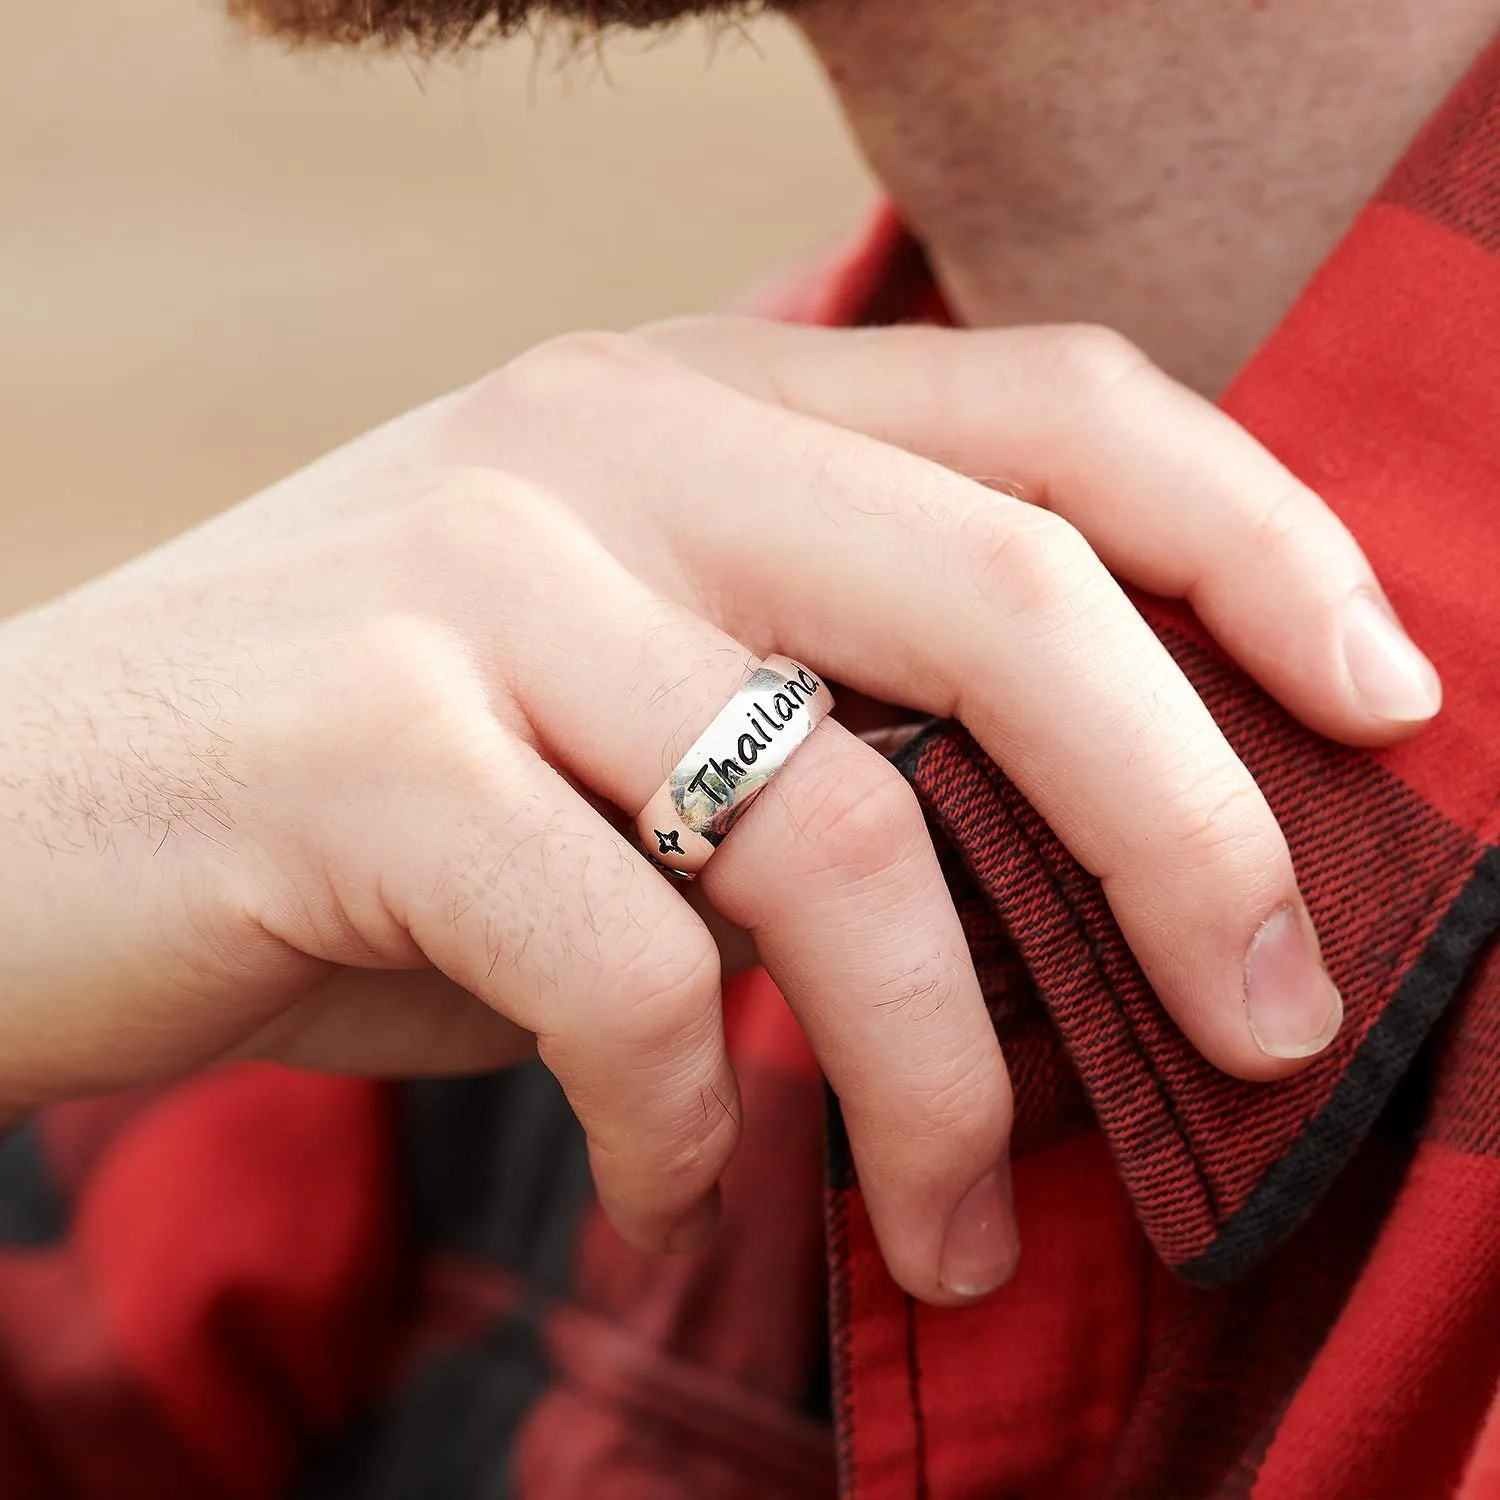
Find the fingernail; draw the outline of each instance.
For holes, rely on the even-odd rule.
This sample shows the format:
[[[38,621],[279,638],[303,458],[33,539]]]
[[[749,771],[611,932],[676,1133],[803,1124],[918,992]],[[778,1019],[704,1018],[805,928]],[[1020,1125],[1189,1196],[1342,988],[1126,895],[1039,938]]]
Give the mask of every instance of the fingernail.
[[[718,1224],[721,1213],[721,1194],[715,1186],[699,1200],[673,1227],[667,1237],[665,1249],[669,1253],[686,1253],[699,1249],[711,1236]]]
[[[1322,1051],[1336,1035],[1342,1019],[1341,996],[1324,968],[1311,922],[1306,912],[1288,905],[1277,909],[1261,926],[1249,947],[1245,965],[1245,998],[1250,1029],[1259,1047],[1271,1057],[1291,1059],[1310,1056]]]
[[[1354,594],[1344,609],[1344,652],[1348,673],[1363,707],[1374,717],[1395,722],[1421,722],[1433,717],[1441,706],[1442,692],[1438,673],[1423,653],[1417,648],[1382,601],[1366,591]]]
[[[992,1291],[1012,1276],[1019,1250],[1015,1223],[1009,1162],[1003,1162],[980,1179],[960,1202],[949,1220],[940,1261],[940,1281],[945,1292],[967,1298],[977,1298]]]

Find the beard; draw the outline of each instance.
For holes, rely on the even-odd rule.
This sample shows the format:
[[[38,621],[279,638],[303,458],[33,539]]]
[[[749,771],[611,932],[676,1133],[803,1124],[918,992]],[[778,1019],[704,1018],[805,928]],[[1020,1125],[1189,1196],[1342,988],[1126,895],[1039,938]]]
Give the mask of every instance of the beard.
[[[316,44],[412,46],[424,51],[442,51],[512,35],[538,23],[557,22],[583,35],[618,28],[650,29],[695,16],[735,20],[759,10],[773,8],[773,0],[227,0],[231,15],[262,32],[296,42]]]

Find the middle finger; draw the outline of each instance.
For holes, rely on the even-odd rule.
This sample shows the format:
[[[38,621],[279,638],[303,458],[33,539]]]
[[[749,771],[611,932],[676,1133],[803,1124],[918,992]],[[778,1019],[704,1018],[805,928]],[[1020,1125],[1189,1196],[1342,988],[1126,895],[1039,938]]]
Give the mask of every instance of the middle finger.
[[[876,1233],[893,1276],[914,1295],[930,1301],[960,1301],[987,1291],[1008,1275],[1017,1251],[1005,1160],[1011,1117],[1010,1086],[964,938],[913,792],[884,757],[833,721],[824,721],[795,754],[705,869],[702,884],[713,905],[754,936],[762,958],[792,1005],[844,1109],[852,1150]],[[654,595],[587,539],[563,537],[578,604],[553,619],[513,691],[550,760],[625,810],[639,809],[742,684],[755,662],[745,647],[697,616]]]

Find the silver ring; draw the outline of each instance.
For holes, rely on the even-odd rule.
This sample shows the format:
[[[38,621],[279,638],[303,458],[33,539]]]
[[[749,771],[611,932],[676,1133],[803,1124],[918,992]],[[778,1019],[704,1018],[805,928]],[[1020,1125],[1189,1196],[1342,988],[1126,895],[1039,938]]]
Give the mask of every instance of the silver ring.
[[[784,656],[770,656],[760,664],[688,750],[636,819],[642,849],[664,870],[686,880],[695,877],[746,810],[835,705],[827,685],[804,666]]]

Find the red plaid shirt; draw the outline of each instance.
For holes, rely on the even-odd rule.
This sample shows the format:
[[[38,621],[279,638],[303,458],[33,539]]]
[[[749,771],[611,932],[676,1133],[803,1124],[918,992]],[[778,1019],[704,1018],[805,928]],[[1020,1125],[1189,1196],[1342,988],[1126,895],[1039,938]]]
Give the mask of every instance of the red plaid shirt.
[[[1155,1003],[1098,890],[961,728],[935,725],[902,754],[930,817],[1017,1086],[1016,1189],[1025,1250],[1016,1281],[977,1307],[943,1312],[914,1304],[884,1274],[833,1114],[825,1184],[822,1086],[801,1035],[764,975],[733,985],[725,1003],[747,1120],[716,1241],[694,1257],[651,1260],[623,1247],[592,1204],[579,1134],[551,1080],[534,1068],[467,1082],[386,1087],[254,1066],[50,1112],[0,1143],[0,1491],[5,1500],[274,1500],[680,1499],[847,1496],[851,1500],[1233,1500],[1495,1500],[1500,1481],[1500,528],[1500,46],[1454,94],[1228,396],[1225,404],[1346,518],[1447,684],[1445,713],[1413,742],[1372,755],[1327,745],[1289,720],[1217,652],[1183,610],[1139,601],[1266,791],[1287,836],[1349,1018],[1331,1052],[1291,1082],[1253,1087],[1217,1074],[1191,1051]],[[835,323],[933,311],[918,250],[886,220],[836,267],[782,295],[796,315]]]

